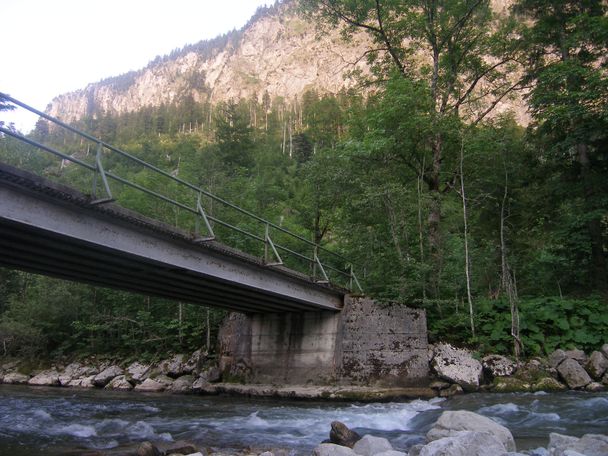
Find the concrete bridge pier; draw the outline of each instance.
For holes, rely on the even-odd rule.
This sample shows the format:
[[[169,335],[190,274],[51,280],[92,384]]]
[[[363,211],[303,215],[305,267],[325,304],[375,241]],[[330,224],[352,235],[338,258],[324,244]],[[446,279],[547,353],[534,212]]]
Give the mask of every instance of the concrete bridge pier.
[[[220,366],[225,382],[235,381],[256,384],[367,386],[387,388],[422,386],[427,384],[429,374],[427,352],[428,346],[425,310],[410,308],[396,304],[381,305],[365,297],[346,296],[344,308],[341,312],[318,311],[314,312],[271,314],[231,314],[222,328],[220,334]]]

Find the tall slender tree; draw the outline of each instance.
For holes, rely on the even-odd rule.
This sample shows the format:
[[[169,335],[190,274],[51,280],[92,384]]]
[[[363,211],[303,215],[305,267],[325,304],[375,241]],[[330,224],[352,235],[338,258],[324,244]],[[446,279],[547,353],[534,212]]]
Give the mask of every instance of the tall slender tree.
[[[457,159],[453,162],[454,170],[444,170],[450,142],[445,132],[446,126],[456,119],[465,119],[474,123],[481,121],[510,93],[520,87],[520,81],[511,79],[507,75],[515,63],[515,54],[508,44],[512,28],[509,20],[498,22],[488,0],[367,0],[361,1],[339,0],[300,0],[306,10],[332,24],[341,24],[346,37],[356,33],[367,33],[373,44],[366,51],[376,82],[385,81],[391,75],[424,83],[428,90],[431,101],[430,111],[433,131],[426,145],[426,153],[430,155],[422,174],[430,196],[428,219],[428,236],[433,272],[431,279],[431,293],[438,294],[440,273],[442,262],[442,195],[453,186],[454,177],[457,173]],[[420,171],[423,158],[419,155],[412,167]]]

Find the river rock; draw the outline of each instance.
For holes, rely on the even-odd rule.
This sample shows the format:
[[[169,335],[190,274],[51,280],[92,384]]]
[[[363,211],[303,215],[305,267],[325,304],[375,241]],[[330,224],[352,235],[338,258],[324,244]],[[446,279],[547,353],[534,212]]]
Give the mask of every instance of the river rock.
[[[562,391],[567,389],[567,386],[563,384],[556,379],[552,377],[544,377],[537,381],[532,387],[532,391],[543,391],[547,392],[556,391]]]
[[[394,450],[392,446],[386,438],[377,437],[369,435],[365,435],[356,442],[352,448],[355,453],[362,456],[372,456],[378,453]]]
[[[582,388],[592,382],[591,378],[579,363],[575,360],[571,358],[566,358],[557,368],[558,372],[570,389],[575,389]]]
[[[73,380],[79,378],[87,377],[92,375],[96,375],[98,372],[96,368],[92,366],[84,366],[77,362],[73,362],[68,365],[59,375],[59,382],[61,386],[69,386],[69,383]]]
[[[94,382],[95,376],[96,375],[89,375],[91,376],[76,378],[70,381],[67,386],[71,387],[90,388],[94,388],[95,386]]]
[[[441,397],[447,398],[450,397],[457,395],[463,394],[464,392],[463,388],[460,385],[456,384],[452,384],[452,385],[447,388],[448,389],[440,390],[439,395]]]
[[[191,389],[193,393],[199,393],[203,391],[209,384],[204,378],[200,377],[193,382]]]
[[[567,357],[576,361],[582,366],[585,366],[588,361],[588,358],[584,351],[579,349],[572,349],[574,350],[569,350],[565,351],[565,353]]]
[[[126,371],[129,376],[134,382],[139,383],[143,381],[148,377],[151,366],[148,364],[143,364],[136,361],[129,365],[126,369]]]
[[[200,378],[202,378],[208,383],[212,383],[219,382],[221,378],[221,373],[218,367],[216,366],[211,366],[213,367],[209,367],[201,372],[200,373]]]
[[[553,433],[551,433],[548,448],[550,456],[567,456],[567,452],[578,452],[586,456],[604,456],[608,455],[608,436],[595,434],[586,434],[580,438]]]
[[[3,382],[7,384],[27,384],[30,378],[28,375],[23,374],[16,372],[10,372],[4,376]]]
[[[59,373],[53,369],[49,371],[43,371],[36,375],[27,382],[29,385],[42,386],[59,386]]]
[[[510,431],[505,427],[487,417],[468,411],[445,411],[440,416],[435,424],[427,434],[427,440],[432,441],[453,436],[463,431],[485,432],[490,433],[495,436],[504,448],[508,451],[516,451],[514,439]]]
[[[604,356],[608,359],[608,342],[607,344],[603,344],[600,350]]]
[[[96,386],[100,387],[104,387],[114,378],[120,375],[123,375],[123,369],[116,365],[111,365],[102,370],[100,373],[95,376],[93,382]]]
[[[349,448],[353,448],[356,442],[360,440],[361,436],[357,433],[351,430],[343,423],[339,421],[333,421],[331,424],[331,429],[329,435],[331,443]]]
[[[188,455],[195,454],[199,451],[196,446],[189,442],[180,440],[175,442],[159,444],[159,449],[166,455]]]
[[[136,454],[138,456],[162,456],[161,452],[155,445],[150,442],[146,441],[146,442],[141,443],[137,449]]]
[[[351,448],[341,445],[330,443],[324,443],[319,445],[313,450],[312,455],[315,456],[356,456],[356,454]]]
[[[162,361],[159,365],[162,374],[175,378],[184,375],[184,367],[185,363],[183,354],[178,354],[167,360]]]
[[[377,453],[373,456],[408,456],[408,454],[406,453],[394,450],[388,450],[390,451],[379,452],[381,453]]]
[[[586,366],[587,371],[591,377],[597,380],[601,379],[604,374],[608,368],[608,360],[601,351],[594,351],[590,356]]]
[[[193,388],[194,378],[192,375],[184,375],[174,380],[168,388],[168,391],[175,393],[187,393],[192,392]]]
[[[585,388],[586,391],[593,392],[600,392],[604,390],[605,388],[603,384],[599,382],[590,382]]]
[[[419,456],[498,456],[507,452],[505,446],[499,441],[495,435],[488,432],[460,431],[451,436],[438,439],[430,442],[421,449]]]
[[[198,373],[200,372],[207,357],[208,352],[201,349],[199,349],[192,353],[192,354],[189,358],[184,365],[184,371],[189,374],[190,373]]]
[[[480,379],[482,372],[482,366],[480,362],[474,359],[467,350],[455,348],[448,344],[438,344],[435,348],[435,355],[432,361],[432,366],[438,376],[453,383],[457,383],[466,391],[474,391],[478,389]]]
[[[164,391],[167,387],[167,385],[150,378],[148,378],[141,383],[135,386],[134,390],[144,392],[160,392]]]
[[[550,366],[554,368],[557,368],[567,357],[565,350],[557,349],[549,355],[548,360]]]
[[[492,378],[499,377],[504,377],[513,375],[516,369],[516,363],[504,356],[500,355],[488,355],[482,359],[482,365],[484,369]]]
[[[133,385],[128,381],[126,375],[119,375],[111,380],[105,387],[105,389],[121,390],[126,391],[133,389]]]

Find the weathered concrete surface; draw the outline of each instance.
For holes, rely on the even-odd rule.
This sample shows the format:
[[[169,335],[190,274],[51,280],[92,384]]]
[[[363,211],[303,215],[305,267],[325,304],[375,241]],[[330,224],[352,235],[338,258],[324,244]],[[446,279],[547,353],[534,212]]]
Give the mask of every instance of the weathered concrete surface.
[[[336,350],[339,367],[338,377],[341,384],[360,384],[384,387],[401,386],[414,386],[425,384],[429,374],[428,359],[428,345],[426,315],[422,309],[414,309],[398,304],[379,304],[370,299],[346,297],[344,310],[340,314],[340,327]]]
[[[426,384],[428,377],[426,317],[423,310],[408,308],[398,304],[380,305],[369,299],[346,296],[344,310],[339,314],[328,312],[312,312],[285,314],[255,314],[247,316],[232,314],[220,332],[220,365],[224,381],[244,381],[257,384],[318,385],[363,385],[384,388],[417,386]]]

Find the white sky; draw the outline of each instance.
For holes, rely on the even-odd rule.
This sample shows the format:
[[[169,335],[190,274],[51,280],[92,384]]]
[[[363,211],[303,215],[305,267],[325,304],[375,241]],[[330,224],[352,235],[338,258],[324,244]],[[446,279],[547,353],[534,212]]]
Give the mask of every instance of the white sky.
[[[0,42],[3,50],[0,59],[0,91],[42,111],[54,97],[63,93],[83,88],[89,83],[142,68],[156,56],[168,54],[174,49],[205,39],[210,39],[233,29],[240,29],[255,12],[258,6],[274,4],[273,0],[0,0]],[[14,122],[17,128],[25,132],[33,128],[36,118],[22,112],[0,113],[0,120]]]

